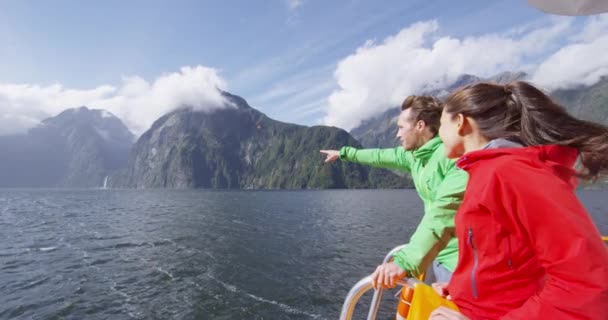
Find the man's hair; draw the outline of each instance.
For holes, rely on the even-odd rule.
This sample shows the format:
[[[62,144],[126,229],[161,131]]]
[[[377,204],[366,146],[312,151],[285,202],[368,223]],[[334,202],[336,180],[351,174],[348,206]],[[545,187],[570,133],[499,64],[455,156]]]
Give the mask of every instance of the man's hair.
[[[411,108],[411,119],[415,122],[422,120],[429,129],[434,135],[438,133],[443,106],[442,102],[437,98],[429,96],[419,96],[411,95],[405,99],[401,106],[401,112]]]

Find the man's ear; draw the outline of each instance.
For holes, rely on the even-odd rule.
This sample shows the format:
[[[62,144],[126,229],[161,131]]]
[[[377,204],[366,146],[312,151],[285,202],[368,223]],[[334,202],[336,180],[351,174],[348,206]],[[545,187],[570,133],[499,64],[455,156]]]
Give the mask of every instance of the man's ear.
[[[426,124],[424,120],[418,120],[416,124],[416,129],[420,131],[424,130],[426,128]]]

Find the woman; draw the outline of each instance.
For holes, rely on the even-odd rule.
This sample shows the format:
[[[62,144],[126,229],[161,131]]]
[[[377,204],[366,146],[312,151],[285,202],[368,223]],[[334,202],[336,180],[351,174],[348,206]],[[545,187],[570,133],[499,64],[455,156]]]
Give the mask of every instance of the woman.
[[[606,319],[608,315],[608,251],[601,240],[599,232],[575,194],[576,178],[594,179],[608,172],[608,127],[574,118],[537,88],[525,82],[517,82],[507,85],[481,83],[470,85],[454,92],[447,99],[441,120],[440,137],[444,142],[448,158],[459,158],[457,165],[470,175],[463,202],[456,216],[456,231],[459,242],[459,258],[457,267],[448,286],[438,288],[458,305],[460,313],[442,307],[434,311],[430,319]],[[572,168],[580,158],[579,172]]]

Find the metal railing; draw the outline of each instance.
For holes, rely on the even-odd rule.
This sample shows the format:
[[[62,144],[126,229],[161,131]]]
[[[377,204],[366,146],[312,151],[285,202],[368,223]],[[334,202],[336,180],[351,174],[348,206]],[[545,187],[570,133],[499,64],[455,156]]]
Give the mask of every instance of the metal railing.
[[[361,296],[371,289],[373,288],[371,276],[367,276],[356,283],[351,289],[347,295],[341,311],[340,320],[351,320],[355,307]],[[370,307],[367,319],[370,320],[375,320],[377,316],[384,289],[380,288],[375,290]],[[397,281],[397,285],[404,286],[409,286],[413,287],[419,280],[411,278]],[[386,263],[390,261],[394,253],[402,249],[406,245],[400,245],[391,250],[384,258],[383,263]]]
[[[371,276],[367,276],[355,284],[348,293],[342,308],[339,320],[351,320],[354,313],[355,308],[361,296],[371,289],[372,289],[372,281]],[[403,280],[397,280],[396,283],[398,286],[414,288],[416,284],[422,282],[415,278],[407,278]],[[375,320],[375,318],[377,312],[373,314]],[[371,310],[372,305],[370,306],[370,312]],[[368,320],[371,314],[368,315]]]

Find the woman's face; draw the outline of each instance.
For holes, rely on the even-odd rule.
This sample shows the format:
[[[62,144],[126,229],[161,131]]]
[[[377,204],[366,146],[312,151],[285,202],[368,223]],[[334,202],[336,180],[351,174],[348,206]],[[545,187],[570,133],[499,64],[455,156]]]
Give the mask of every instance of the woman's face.
[[[441,123],[439,130],[439,135],[444,144],[447,158],[457,158],[461,157],[464,153],[464,145],[463,138],[460,133],[462,124],[460,120],[464,119],[463,118],[462,114],[454,115],[447,113],[444,108],[440,121]]]

